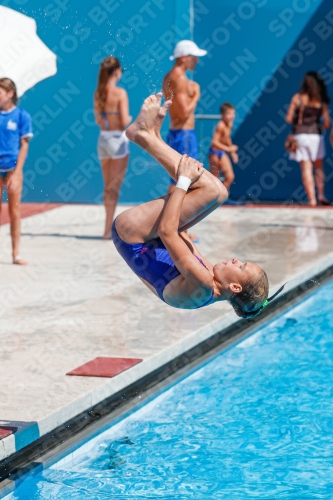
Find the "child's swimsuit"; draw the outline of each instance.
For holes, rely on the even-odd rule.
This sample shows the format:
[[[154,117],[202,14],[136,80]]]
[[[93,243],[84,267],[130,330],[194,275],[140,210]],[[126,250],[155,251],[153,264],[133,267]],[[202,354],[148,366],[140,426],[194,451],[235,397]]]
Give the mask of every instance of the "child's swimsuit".
[[[167,284],[181,274],[177,269],[161,239],[157,238],[144,243],[139,243],[133,244],[123,241],[119,236],[116,229],[116,219],[112,227],[112,239],[118,252],[133,271],[141,278],[148,282],[156,291],[161,300],[165,302],[163,295],[164,290]],[[214,299],[214,290],[212,289],[210,298],[203,304],[196,308],[200,308],[209,304]],[[204,263],[199,257],[194,255],[195,258],[207,269]]]
[[[212,148],[210,148],[208,154],[210,154],[218,156],[219,159],[221,159],[225,152],[224,150],[216,150]]]

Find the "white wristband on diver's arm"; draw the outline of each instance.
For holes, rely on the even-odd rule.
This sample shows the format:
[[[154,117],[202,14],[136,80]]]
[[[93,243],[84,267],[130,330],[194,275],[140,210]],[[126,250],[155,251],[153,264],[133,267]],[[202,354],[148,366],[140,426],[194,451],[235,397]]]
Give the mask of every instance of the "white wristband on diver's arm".
[[[191,180],[191,179],[185,176],[180,175],[178,179],[177,183],[175,187],[181,188],[187,192],[192,181]]]

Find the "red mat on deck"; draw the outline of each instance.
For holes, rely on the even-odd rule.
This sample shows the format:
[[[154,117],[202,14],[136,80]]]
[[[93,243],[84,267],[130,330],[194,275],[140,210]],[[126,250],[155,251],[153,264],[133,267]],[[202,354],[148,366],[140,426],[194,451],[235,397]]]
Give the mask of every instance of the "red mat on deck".
[[[14,432],[17,431],[17,427],[4,426],[0,426],[0,439],[2,439],[10,435]]]
[[[62,206],[62,204],[48,203],[21,203],[21,218],[24,218],[56,208]],[[2,203],[2,209],[1,214],[0,225],[3,225],[9,223],[8,204],[6,203]]]
[[[116,358],[102,357],[98,357],[67,373],[66,375],[88,376],[101,377],[113,377],[119,374],[142,361],[142,359],[138,358]]]

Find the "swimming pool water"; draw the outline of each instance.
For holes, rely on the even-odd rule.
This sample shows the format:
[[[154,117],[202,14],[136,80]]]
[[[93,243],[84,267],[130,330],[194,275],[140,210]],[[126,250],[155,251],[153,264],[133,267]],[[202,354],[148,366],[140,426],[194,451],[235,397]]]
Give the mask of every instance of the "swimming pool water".
[[[333,283],[329,283],[299,305],[235,346],[225,351],[143,407],[36,476],[28,476],[14,492],[6,496],[6,500],[82,499],[97,500],[110,499],[227,500],[270,499],[333,499],[333,314],[332,309]]]

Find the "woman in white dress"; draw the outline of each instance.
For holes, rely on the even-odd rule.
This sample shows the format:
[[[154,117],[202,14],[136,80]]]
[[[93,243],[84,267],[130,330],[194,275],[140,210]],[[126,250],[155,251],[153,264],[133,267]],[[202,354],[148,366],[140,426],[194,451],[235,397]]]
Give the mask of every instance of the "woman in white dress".
[[[104,181],[104,202],[106,213],[105,227],[103,237],[108,240],[111,236],[111,229],[121,186],[124,178],[128,162],[129,154],[128,140],[124,131],[131,121],[131,117],[129,114],[128,93],[122,88],[116,86],[122,75],[122,70],[119,60],[113,56],[109,56],[103,60],[101,64],[98,79],[98,85],[94,95],[94,106],[96,123],[101,127],[98,143],[98,156],[101,162]]]

